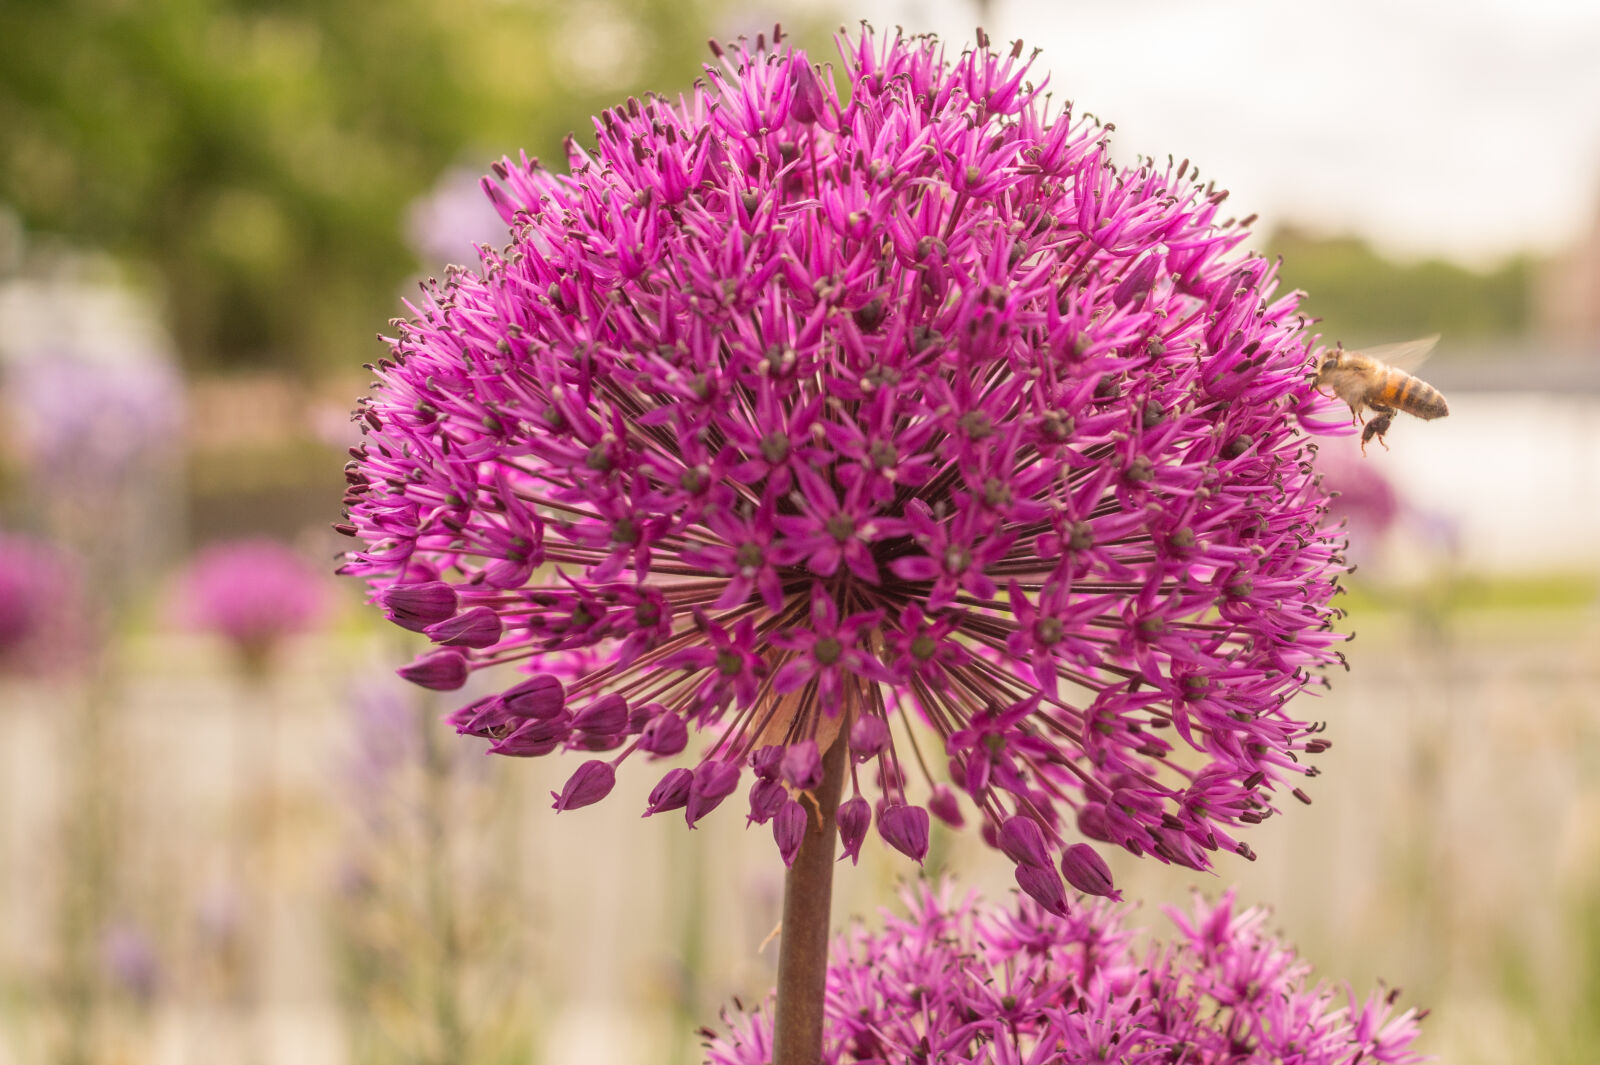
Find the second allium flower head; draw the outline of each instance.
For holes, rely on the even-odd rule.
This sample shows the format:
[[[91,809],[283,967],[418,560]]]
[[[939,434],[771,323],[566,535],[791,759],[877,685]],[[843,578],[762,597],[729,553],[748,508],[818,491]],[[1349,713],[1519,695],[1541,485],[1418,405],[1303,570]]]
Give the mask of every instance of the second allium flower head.
[[[925,884],[902,893],[906,915],[884,913],[886,927],[878,933],[857,925],[836,940],[828,968],[822,1065],[867,1061],[884,1065],[1169,1065],[1412,1065],[1425,1059],[1413,1049],[1425,1013],[1395,1006],[1398,991],[1371,993],[1363,1001],[1312,978],[1310,966],[1266,929],[1266,911],[1237,908],[1230,892],[1212,906],[1196,898],[1192,911],[1164,908],[1174,933],[1157,940],[1132,923],[1130,910],[1095,902],[1062,921],[1027,903],[1004,908],[957,896],[948,882],[936,891]],[[724,1015],[723,1030],[707,1029],[707,1065],[764,1065],[772,1060],[772,1010],[742,1008]]]
[[[920,859],[929,817],[962,818],[946,778],[968,795],[1029,893],[1056,910],[1066,905],[1051,855],[1064,852],[1069,880],[1092,889],[1106,878],[1078,834],[1196,868],[1273,808],[1271,794],[1321,742],[1283,706],[1336,656],[1329,604],[1341,563],[1326,532],[1301,423],[1319,410],[1305,375],[1313,360],[1292,295],[1276,296],[1272,266],[1237,251],[1246,231],[1214,220],[1222,196],[1185,180],[1186,167],[1115,169],[1101,127],[1056,109],[1029,80],[1030,60],[980,47],[951,61],[932,38],[842,40],[844,93],[799,50],[730,50],[687,99],[633,101],[598,118],[593,153],[569,143],[570,176],[507,160],[484,185],[513,235],[474,272],[454,268],[398,328],[361,415],[369,435],[349,466],[349,533],[364,541],[344,568],[369,579],[393,619],[442,645],[401,672],[426,687],[458,689],[472,670],[514,662],[529,676],[451,718],[504,755],[595,751],[556,800],[565,809],[603,798],[624,759],[678,754],[694,730],[707,744],[697,769],[671,769],[650,798],[650,813],[684,808],[691,824],[733,792],[751,768],[750,819],[771,823],[788,860],[806,823],[799,795],[819,780],[819,752],[846,741],[854,760],[839,829],[854,856],[874,815],[887,842]],[[910,723],[932,727],[945,749],[917,746]]]

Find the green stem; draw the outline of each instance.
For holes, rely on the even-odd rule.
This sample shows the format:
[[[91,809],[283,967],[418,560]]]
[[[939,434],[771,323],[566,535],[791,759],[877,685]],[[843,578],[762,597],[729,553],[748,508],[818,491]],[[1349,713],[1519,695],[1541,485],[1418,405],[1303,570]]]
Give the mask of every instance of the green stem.
[[[436,708],[430,700],[420,703],[417,725],[424,752],[424,837],[427,850],[426,901],[427,926],[438,951],[429,979],[432,985],[435,1050],[440,1056],[437,1060],[447,1063],[455,1060],[467,1040],[460,998],[462,954],[459,927],[456,920],[452,878],[454,874],[448,827],[452,778],[451,752],[445,748],[435,729]]]
[[[824,778],[814,792],[818,816],[809,821],[800,848],[786,877],[780,941],[773,1065],[818,1065],[821,1059],[827,958],[836,839],[835,816],[842,789],[847,744],[841,735],[832,743],[822,760]]]

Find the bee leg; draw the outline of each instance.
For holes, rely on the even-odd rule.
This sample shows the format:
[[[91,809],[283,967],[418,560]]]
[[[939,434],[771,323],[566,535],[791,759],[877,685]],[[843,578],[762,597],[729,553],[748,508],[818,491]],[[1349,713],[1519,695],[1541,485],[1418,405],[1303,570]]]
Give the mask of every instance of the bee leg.
[[[1374,416],[1371,421],[1367,422],[1361,436],[1361,450],[1364,457],[1366,444],[1375,437],[1385,450],[1389,450],[1385,438],[1385,434],[1391,426],[1395,411],[1391,408],[1374,406]]]

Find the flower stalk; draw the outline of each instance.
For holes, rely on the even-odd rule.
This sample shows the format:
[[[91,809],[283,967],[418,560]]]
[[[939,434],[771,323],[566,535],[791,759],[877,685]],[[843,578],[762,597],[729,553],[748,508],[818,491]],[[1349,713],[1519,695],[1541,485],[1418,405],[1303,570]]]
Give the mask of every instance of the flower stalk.
[[[845,774],[845,743],[836,738],[822,757],[822,782],[809,794],[816,804],[794,861],[786,875],[782,917],[774,1039],[773,1065],[814,1065],[821,1060],[833,876],[836,843],[835,818]]]

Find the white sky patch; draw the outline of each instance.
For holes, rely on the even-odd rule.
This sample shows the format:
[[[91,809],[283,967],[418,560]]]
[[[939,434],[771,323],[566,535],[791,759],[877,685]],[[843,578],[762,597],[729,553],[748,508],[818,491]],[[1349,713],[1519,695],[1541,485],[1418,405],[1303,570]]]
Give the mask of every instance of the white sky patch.
[[[1600,3],[1595,0],[1480,0],[1448,5],[1412,0],[994,0],[983,23],[997,43],[1017,38],[1045,50],[1040,60],[1055,93],[1117,126],[1113,146],[1119,161],[1131,162],[1136,154],[1188,156],[1232,195],[1228,205],[1240,214],[1259,213],[1263,228],[1289,221],[1327,232],[1357,232],[1402,258],[1440,254],[1486,264],[1522,250],[1546,252],[1565,247],[1587,231],[1600,204]],[[956,47],[971,41],[979,7],[975,0],[852,0],[851,18],[866,18],[880,29],[934,30]],[[796,0],[796,6],[814,10],[818,0]]]

